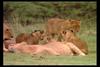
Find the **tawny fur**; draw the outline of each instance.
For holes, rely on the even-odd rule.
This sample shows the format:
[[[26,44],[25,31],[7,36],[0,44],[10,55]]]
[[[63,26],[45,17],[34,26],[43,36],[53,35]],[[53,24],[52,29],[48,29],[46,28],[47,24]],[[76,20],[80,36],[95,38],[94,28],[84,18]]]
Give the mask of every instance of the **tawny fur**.
[[[75,51],[77,54],[78,55],[84,56],[85,55],[80,49],[75,46],[72,46],[75,44],[70,43],[66,43],[66,44],[62,42],[59,42],[55,40],[51,40],[53,41],[46,43],[48,44],[42,45],[27,45],[27,43],[25,42],[19,43],[14,45],[10,44],[12,45],[9,45],[9,51],[18,52],[23,53],[27,53],[33,55],[43,54],[54,55],[63,55],[70,56],[74,55],[73,51]]]
[[[3,51],[6,52],[8,51],[8,45],[12,43],[15,43],[15,40],[11,38],[13,38],[13,36],[12,31],[8,22],[6,21],[8,20],[4,20],[3,27]]]
[[[79,32],[80,28],[80,21],[78,20],[66,19],[68,20],[64,19],[56,18],[52,18],[48,20],[46,26],[46,31],[47,35],[50,35],[48,36],[54,37],[56,34],[59,38],[61,36],[61,32],[67,29],[73,30],[75,32]]]
[[[16,43],[27,42],[27,44],[38,44],[42,37],[43,32],[42,34],[41,31],[37,31],[35,32],[30,33],[32,34],[23,33],[19,34],[16,38]]]
[[[74,33],[70,30],[65,30],[67,31],[63,31],[62,36],[63,36],[65,41],[68,42],[70,42],[77,46],[80,50],[86,54],[88,54],[88,47],[86,42],[82,40],[78,37],[77,37],[75,33]]]

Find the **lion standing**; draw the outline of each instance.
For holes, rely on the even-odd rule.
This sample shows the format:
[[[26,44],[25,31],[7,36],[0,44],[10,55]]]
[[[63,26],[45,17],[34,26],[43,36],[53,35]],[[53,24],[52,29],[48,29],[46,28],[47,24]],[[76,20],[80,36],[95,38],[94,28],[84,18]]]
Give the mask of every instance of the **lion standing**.
[[[75,33],[79,31],[80,29],[80,20],[76,20],[68,19],[67,20],[58,18],[51,18],[53,19],[49,19],[46,25],[46,32],[47,36],[50,36],[51,38],[56,36],[57,35],[59,39],[63,38],[61,36],[61,32],[67,29],[73,30]]]

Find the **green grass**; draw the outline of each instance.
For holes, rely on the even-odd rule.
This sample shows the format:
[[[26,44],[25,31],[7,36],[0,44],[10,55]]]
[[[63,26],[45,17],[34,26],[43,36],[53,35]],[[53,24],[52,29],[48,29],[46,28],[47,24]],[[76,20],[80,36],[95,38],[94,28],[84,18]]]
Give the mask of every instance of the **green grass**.
[[[4,53],[3,58],[4,62],[3,60],[4,65],[96,65],[96,60],[97,62],[96,57],[96,34],[79,33],[79,36],[81,39],[86,41],[89,49],[89,54],[86,56],[49,56],[47,55],[42,58],[38,56],[34,56],[32,57],[31,55],[23,54],[18,53],[20,54],[14,53]],[[23,27],[19,25],[13,24],[12,25],[14,34],[17,35],[22,32],[26,32],[27,33],[32,32],[32,30],[37,29],[44,29],[44,24],[40,24],[41,23],[37,24],[34,24],[29,26]],[[95,32],[94,30],[91,31]]]
[[[92,53],[86,56],[47,56],[49,55],[43,56],[45,58],[35,57],[37,56],[33,57],[29,55],[23,54],[10,54],[6,53],[5,55],[4,53],[4,65],[49,65],[53,64],[54,65],[96,65],[96,57],[95,53]]]

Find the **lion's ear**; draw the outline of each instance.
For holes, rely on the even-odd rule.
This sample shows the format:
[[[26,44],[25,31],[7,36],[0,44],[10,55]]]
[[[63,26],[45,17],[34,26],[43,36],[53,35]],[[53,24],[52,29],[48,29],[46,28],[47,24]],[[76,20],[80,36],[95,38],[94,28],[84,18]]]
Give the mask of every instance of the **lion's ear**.
[[[37,32],[37,30],[34,30],[34,32]]]

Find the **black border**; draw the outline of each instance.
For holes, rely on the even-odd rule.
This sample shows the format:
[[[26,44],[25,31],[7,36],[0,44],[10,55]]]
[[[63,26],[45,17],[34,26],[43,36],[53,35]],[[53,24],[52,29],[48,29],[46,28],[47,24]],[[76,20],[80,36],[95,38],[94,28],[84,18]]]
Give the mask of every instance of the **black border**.
[[[2,48],[3,46],[3,22],[2,24],[3,20],[3,10],[2,12],[3,8],[3,4],[1,0],[0,3],[0,30],[1,32],[0,33],[1,37],[0,35],[1,40],[0,38],[0,45],[1,43],[0,48],[0,59],[4,60],[3,59],[2,56],[3,58],[3,52],[2,54],[3,50]],[[0,61],[2,65],[4,63]]]
[[[0,4],[1,10],[0,10],[0,20],[1,22],[0,23],[1,26],[0,26],[0,29],[2,31],[2,33],[0,33],[1,35],[3,35],[3,29],[2,28],[3,28],[3,23],[2,22],[3,22],[3,2],[5,2],[6,1],[7,2],[8,1],[9,2],[9,1],[12,1],[12,2],[19,2],[19,1],[23,1],[23,2],[29,2],[29,1],[33,1],[33,0],[4,0],[2,1],[0,0],[0,2],[1,4]],[[80,67],[80,66],[97,66],[98,65],[99,67],[100,65],[98,65],[99,63],[97,62],[97,65],[4,65],[4,66],[79,66]],[[69,2],[77,2],[78,1],[78,2],[81,2],[84,1],[84,2],[87,2],[88,1],[89,2],[89,1],[93,1],[95,2],[98,4],[97,0],[66,0],[66,1],[69,1]],[[53,1],[55,2],[58,1],[59,2],[59,1],[65,1],[65,0],[42,0],[42,1],[45,1],[46,2],[47,1],[47,2],[50,1],[50,2]],[[2,43],[3,44],[3,36],[1,36],[2,39],[0,39],[0,42],[2,42],[0,44]],[[1,53],[3,54],[3,51],[2,48],[0,48],[1,50],[0,51],[1,51]],[[0,57],[3,60],[3,55],[2,55],[2,57]],[[41,0],[38,0],[38,2],[41,2]],[[1,47],[3,47],[3,45],[0,45]],[[0,63],[3,65],[3,62]],[[99,27],[97,23],[97,27]],[[35,1],[37,2],[37,0],[34,0]],[[96,50],[98,51],[99,49]],[[98,45],[97,46],[98,47]],[[98,7],[98,6],[97,7]],[[97,15],[98,16],[98,15]],[[98,17],[97,17],[98,18]],[[98,31],[98,30],[97,30]],[[99,52],[98,52],[99,53]],[[1,54],[0,54],[1,55]]]

